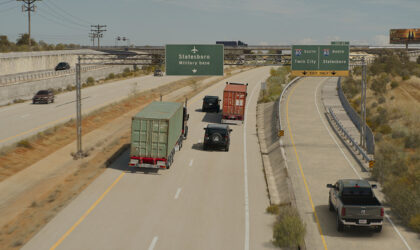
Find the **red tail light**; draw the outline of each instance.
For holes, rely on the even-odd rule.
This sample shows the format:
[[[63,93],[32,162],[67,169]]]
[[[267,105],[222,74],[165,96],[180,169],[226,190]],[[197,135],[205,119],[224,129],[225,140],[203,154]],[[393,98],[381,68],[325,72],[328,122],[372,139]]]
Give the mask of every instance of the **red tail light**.
[[[384,215],[384,208],[381,208],[380,214],[382,218]]]
[[[341,216],[345,216],[346,214],[346,208],[343,207],[341,210]]]

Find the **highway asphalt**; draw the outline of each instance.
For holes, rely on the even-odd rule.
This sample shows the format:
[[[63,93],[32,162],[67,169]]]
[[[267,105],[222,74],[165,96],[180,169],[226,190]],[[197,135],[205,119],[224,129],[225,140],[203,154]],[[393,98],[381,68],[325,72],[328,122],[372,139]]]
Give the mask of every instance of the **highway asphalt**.
[[[349,229],[342,233],[336,231],[336,215],[328,210],[328,190],[325,184],[332,183],[339,179],[365,178],[369,180],[369,173],[361,171],[361,167],[356,162],[334,133],[325,117],[321,97],[322,85],[328,81],[337,81],[337,78],[303,78],[290,89],[282,105],[281,118],[286,127],[283,141],[285,149],[290,176],[294,187],[297,205],[307,227],[306,245],[308,249],[364,249],[368,250],[377,249],[385,250],[404,249],[420,249],[420,241],[418,235],[397,224],[398,220],[392,216],[385,220],[382,232],[377,233],[364,229]],[[377,189],[378,196],[383,199],[383,195]]]
[[[272,228],[273,216],[264,212],[269,203],[256,131],[256,104],[260,85],[269,75],[269,66],[241,73],[210,87],[189,101],[189,135],[181,150],[175,154],[174,165],[168,170],[161,170],[157,172],[127,171],[128,153],[126,152],[73,201],[65,208],[22,248],[25,249],[157,249],[245,249],[271,249]],[[220,114],[200,112],[203,95],[221,95],[226,81],[248,82],[248,103],[246,121],[243,125],[232,125],[232,133],[230,151],[202,151],[202,144],[204,133],[203,128],[210,123],[217,123],[220,119]]]
[[[62,94],[56,95],[54,103],[48,104],[32,104],[32,102],[27,102],[4,107],[0,108],[0,148],[21,140],[31,135],[35,134],[48,128],[76,117],[76,105],[75,101],[76,97],[75,91],[70,91]],[[154,88],[186,77],[178,76],[172,76],[154,77],[149,75],[125,80],[121,80],[110,83],[94,86],[82,89],[82,114],[86,113],[120,100],[127,97],[131,93]]]

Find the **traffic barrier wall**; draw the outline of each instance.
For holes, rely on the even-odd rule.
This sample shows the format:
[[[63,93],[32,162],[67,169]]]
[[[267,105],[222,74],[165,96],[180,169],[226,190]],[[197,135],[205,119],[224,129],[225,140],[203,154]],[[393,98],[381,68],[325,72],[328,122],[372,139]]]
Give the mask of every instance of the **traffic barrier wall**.
[[[49,77],[39,80],[23,82],[19,83],[0,86],[0,105],[4,105],[9,103],[13,103],[13,101],[18,99],[27,100],[31,99],[35,93],[39,90],[44,89],[56,89],[60,88],[64,89],[68,86],[75,86],[76,82],[75,73],[71,73],[64,75],[60,76],[56,76],[54,72],[50,72]],[[110,66],[88,71],[85,69],[82,70],[82,83],[86,82],[88,77],[92,77],[96,80],[103,79],[111,73],[117,74],[118,73],[122,73],[127,66]]]
[[[18,83],[24,81],[29,81],[42,80],[43,78],[55,76],[61,76],[75,73],[75,68],[72,68],[68,70],[53,71],[49,71],[27,72],[23,73],[8,75],[0,76],[0,86],[3,86]],[[109,68],[109,66],[99,65],[89,65],[87,66],[82,66],[82,70],[87,71],[95,69],[105,68]]]
[[[25,72],[45,70],[54,69],[56,65],[60,62],[68,62],[73,69],[77,61],[77,57],[81,54],[92,53],[101,53],[96,51],[90,50],[61,50],[59,51],[51,51],[29,52],[22,52],[0,53],[0,75],[4,75],[21,73]]]
[[[337,89],[338,95],[343,107],[350,118],[358,130],[361,131],[361,119],[358,113],[351,106],[344,94],[342,89],[341,82],[341,77],[340,77],[337,83]],[[375,151],[375,145],[374,136],[370,127],[366,125],[366,133],[365,137],[366,141],[367,153],[373,155]]]

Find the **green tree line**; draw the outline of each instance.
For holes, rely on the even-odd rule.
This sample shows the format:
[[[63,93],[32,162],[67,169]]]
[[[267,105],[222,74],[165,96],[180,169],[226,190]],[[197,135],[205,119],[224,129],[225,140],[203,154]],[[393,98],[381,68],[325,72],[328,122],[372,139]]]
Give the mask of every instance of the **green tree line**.
[[[72,49],[76,49],[80,47],[80,45],[72,44],[64,44],[60,43],[55,45],[53,44],[49,44],[43,41],[36,42],[35,40],[31,38],[31,46],[29,46],[29,35],[24,33],[21,37],[16,40],[16,42],[9,41],[8,37],[4,35],[0,35],[0,52],[15,52],[34,51],[38,51],[59,50]]]

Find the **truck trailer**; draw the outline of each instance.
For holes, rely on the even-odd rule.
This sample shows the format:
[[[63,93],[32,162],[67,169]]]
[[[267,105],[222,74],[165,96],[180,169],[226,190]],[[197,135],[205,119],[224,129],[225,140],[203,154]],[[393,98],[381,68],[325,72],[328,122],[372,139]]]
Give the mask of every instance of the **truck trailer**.
[[[175,151],[180,150],[184,139],[186,139],[188,131],[187,121],[190,116],[187,114],[186,103],[184,108],[182,103],[168,102],[158,102],[156,101],[151,103],[133,117],[132,118],[131,140],[130,157],[129,166],[143,168],[169,169],[173,162]]]
[[[227,123],[242,124],[244,120],[247,92],[247,88],[248,84],[238,83],[232,83],[226,82],[226,84],[223,95],[223,107],[221,123]]]

